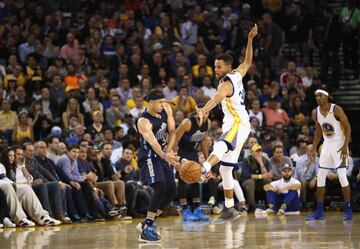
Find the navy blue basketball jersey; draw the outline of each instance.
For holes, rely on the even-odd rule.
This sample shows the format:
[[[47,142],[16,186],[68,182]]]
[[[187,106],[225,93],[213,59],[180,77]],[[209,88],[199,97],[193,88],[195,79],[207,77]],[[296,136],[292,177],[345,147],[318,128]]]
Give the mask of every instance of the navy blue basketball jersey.
[[[140,117],[141,118],[145,118],[149,120],[152,125],[152,131],[156,138],[162,149],[165,150],[166,147],[168,142],[168,135],[167,119],[168,117],[166,111],[164,110],[160,113],[158,117],[153,116],[146,111],[148,110],[145,110]],[[154,151],[149,143],[141,136],[140,141],[140,147],[138,156],[138,160],[144,160],[148,158],[156,158],[161,157],[161,155],[157,155],[155,151]]]
[[[179,154],[181,154],[181,152],[188,151],[194,151],[196,152],[199,142],[201,142],[204,138],[208,129],[208,123],[207,121],[201,125],[201,127],[200,128],[198,124],[195,116],[190,116],[189,118],[191,122],[191,127],[190,131],[184,133],[184,134],[179,142]]]

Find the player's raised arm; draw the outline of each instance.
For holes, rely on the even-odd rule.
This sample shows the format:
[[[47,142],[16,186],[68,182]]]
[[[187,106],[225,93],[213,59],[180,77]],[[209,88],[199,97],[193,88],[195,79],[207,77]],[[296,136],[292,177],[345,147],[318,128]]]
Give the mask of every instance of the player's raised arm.
[[[170,105],[166,103],[164,103],[164,109],[167,114],[167,124],[169,136],[168,139],[168,144],[167,151],[171,151],[174,146],[176,135],[176,127],[173,115],[172,109]]]
[[[350,139],[351,133],[351,128],[347,117],[343,110],[340,106],[336,106],[335,111],[335,117],[337,117],[340,119],[340,123],[344,130],[345,139],[344,143],[342,147],[339,151],[342,151],[342,156],[341,154],[342,159],[347,158],[348,154],[348,147]]]
[[[240,73],[243,78],[252,64],[253,56],[253,44],[252,46],[253,38],[257,35],[258,29],[256,23],[248,35],[248,40],[245,55],[245,59],[243,63],[239,65],[239,66],[236,70]]]
[[[161,146],[158,142],[153,132],[152,131],[152,125],[148,119],[144,118],[140,118],[138,121],[138,128],[139,132],[143,137],[145,141],[149,143],[152,148],[156,153],[158,155],[162,158],[169,162],[170,164],[174,164],[178,162],[179,158],[175,153],[171,152],[163,152]]]
[[[317,109],[314,109],[312,113],[312,119],[314,120],[316,129],[315,132],[313,143],[313,145],[312,149],[315,153],[315,156],[317,153],[317,148],[321,140],[322,136],[322,129],[318,121],[317,120],[317,114],[316,116]]]
[[[189,118],[185,118],[181,123],[176,130],[176,137],[175,142],[173,147],[173,151],[176,152],[177,152],[178,148],[178,145],[185,132],[186,132],[190,131],[191,127],[191,122]]]

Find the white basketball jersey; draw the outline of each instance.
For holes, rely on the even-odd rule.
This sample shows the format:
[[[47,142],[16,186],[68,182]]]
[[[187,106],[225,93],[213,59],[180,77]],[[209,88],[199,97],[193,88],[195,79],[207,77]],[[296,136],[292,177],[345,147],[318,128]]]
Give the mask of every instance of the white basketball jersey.
[[[324,140],[325,141],[340,141],[345,139],[345,137],[340,121],[336,119],[335,114],[335,109],[336,105],[335,104],[331,104],[330,109],[328,113],[325,118],[322,114],[321,114],[319,105],[316,110],[316,112],[317,120],[320,125],[322,129]]]
[[[241,74],[238,71],[234,70],[230,73],[229,73],[220,80],[220,84],[226,81],[231,81],[233,88],[233,94],[231,97],[227,97],[221,102],[222,110],[224,114],[223,125],[222,129],[225,131],[232,128],[232,126],[238,126],[241,122],[245,122],[249,123],[249,116],[245,106],[244,99],[245,93],[243,85],[242,78]]]

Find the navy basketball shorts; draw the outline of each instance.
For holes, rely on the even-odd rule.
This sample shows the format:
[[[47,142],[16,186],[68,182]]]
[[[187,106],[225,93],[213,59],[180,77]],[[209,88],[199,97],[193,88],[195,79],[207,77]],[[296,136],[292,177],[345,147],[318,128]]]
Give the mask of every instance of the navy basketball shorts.
[[[145,185],[149,185],[153,184],[157,182],[166,182],[167,186],[171,185],[175,185],[175,181],[173,168],[169,163],[162,159],[158,158],[147,158],[149,159],[139,161],[140,176],[141,180]]]

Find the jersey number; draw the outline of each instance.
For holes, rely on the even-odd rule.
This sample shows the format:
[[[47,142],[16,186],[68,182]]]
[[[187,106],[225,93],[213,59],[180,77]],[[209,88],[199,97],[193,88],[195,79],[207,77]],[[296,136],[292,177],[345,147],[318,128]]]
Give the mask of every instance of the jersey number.
[[[244,93],[241,89],[241,91],[239,91],[240,100],[240,104],[243,105],[244,105]]]

